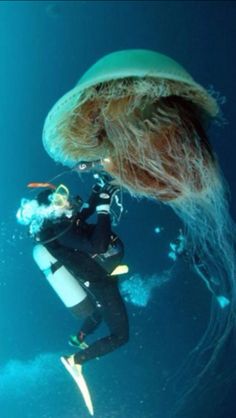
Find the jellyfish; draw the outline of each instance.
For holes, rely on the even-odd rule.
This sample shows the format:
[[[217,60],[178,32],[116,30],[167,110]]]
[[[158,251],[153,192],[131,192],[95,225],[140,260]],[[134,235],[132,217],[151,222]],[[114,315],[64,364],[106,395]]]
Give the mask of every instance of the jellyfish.
[[[155,51],[136,49],[114,52],[103,57],[88,69],[73,89],[66,94],[53,106],[46,119],[43,132],[43,143],[46,151],[55,161],[72,168],[83,162],[90,164],[99,161],[105,171],[113,177],[115,183],[123,187],[133,196],[144,196],[151,199],[155,199],[171,207],[183,222],[189,257],[199,276],[204,279],[212,295],[212,304],[210,320],[205,333],[194,351],[203,357],[201,370],[198,375],[200,379],[222,351],[226,340],[231,336],[235,328],[236,285],[235,272],[235,225],[229,213],[228,187],[220,168],[217,157],[208,139],[207,132],[211,122],[219,120],[221,111],[213,92],[208,91],[195,81],[192,77],[181,65],[171,58]]]

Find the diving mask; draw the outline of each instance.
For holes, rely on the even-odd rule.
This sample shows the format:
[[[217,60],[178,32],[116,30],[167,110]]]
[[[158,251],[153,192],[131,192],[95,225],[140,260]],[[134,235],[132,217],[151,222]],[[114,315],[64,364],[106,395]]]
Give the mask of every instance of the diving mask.
[[[69,199],[69,191],[67,187],[65,185],[61,184],[60,184],[53,193],[49,196],[49,200],[51,203],[53,205],[59,208],[64,208],[70,206]]]

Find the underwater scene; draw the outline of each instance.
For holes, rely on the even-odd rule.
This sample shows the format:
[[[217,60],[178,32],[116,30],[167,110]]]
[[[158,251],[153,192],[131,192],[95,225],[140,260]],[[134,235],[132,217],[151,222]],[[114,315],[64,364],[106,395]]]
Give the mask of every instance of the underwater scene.
[[[0,290],[0,418],[101,418],[235,418],[236,364],[236,228],[235,120],[236,8],[234,1],[111,1],[0,1],[1,89],[1,127]]]

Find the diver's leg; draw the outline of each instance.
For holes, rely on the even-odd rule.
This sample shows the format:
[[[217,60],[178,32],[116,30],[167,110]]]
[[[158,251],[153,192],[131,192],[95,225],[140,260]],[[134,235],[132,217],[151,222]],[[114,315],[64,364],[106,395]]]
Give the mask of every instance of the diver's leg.
[[[84,349],[88,347],[84,340],[86,336],[90,335],[91,334],[98,328],[102,321],[102,316],[98,309],[85,319],[82,325],[80,330],[77,335],[71,335],[69,339],[69,344],[72,346],[76,346],[82,349]]]
[[[85,319],[84,323],[83,323],[79,333],[78,336],[84,335],[85,336],[91,334],[98,328],[102,321],[102,316],[98,309],[92,315]]]
[[[124,344],[128,341],[129,337],[129,322],[126,307],[122,298],[120,294],[117,282],[114,282],[110,287],[106,289],[107,306],[103,313],[103,318],[109,329],[111,335],[110,342],[111,346],[113,346],[113,350],[119,346]]]
[[[123,301],[120,295],[118,287],[116,283],[111,283],[103,289],[103,294],[100,299],[101,301],[101,310],[103,318],[109,329],[110,333],[109,335],[99,340],[92,344],[86,349],[82,352],[79,352],[74,355],[74,360],[76,364],[82,364],[94,358],[98,358],[114,350],[128,341],[129,335],[129,329],[128,318],[125,306]]]

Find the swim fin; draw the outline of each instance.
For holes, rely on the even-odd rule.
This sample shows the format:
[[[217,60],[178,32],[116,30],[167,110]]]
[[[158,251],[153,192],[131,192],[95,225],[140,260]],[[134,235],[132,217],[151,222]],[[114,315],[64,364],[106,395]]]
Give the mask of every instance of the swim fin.
[[[84,377],[82,373],[82,366],[78,364],[75,364],[74,361],[73,356],[68,357],[64,356],[63,355],[60,359],[62,363],[66,369],[70,374],[76,383],[81,393],[84,400],[86,406],[91,416],[95,415],[94,414],[94,411],[92,402],[88,387]]]

